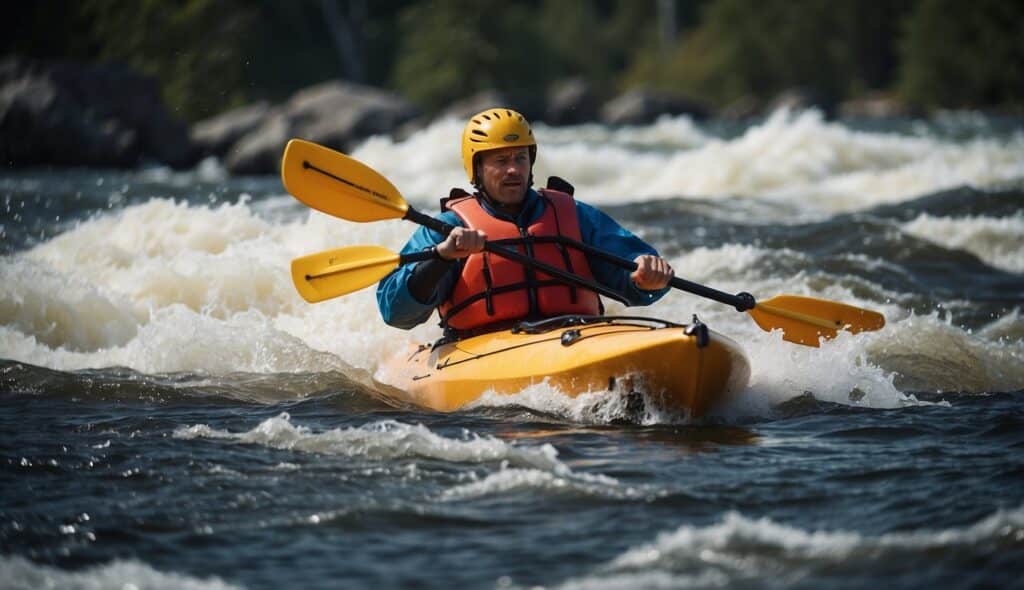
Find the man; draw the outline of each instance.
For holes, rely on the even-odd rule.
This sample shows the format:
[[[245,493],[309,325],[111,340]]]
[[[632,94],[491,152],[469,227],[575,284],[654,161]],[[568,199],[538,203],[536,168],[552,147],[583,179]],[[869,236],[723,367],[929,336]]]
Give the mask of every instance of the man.
[[[574,200],[570,194],[552,189],[533,190],[532,169],[538,150],[528,123],[522,115],[507,108],[485,110],[471,118],[464,131],[462,141],[463,162],[468,178],[478,192],[472,195],[454,188],[450,197],[442,201],[440,220],[456,227],[447,237],[421,227],[402,249],[406,253],[435,248],[437,258],[399,268],[380,282],[377,292],[378,305],[385,323],[405,330],[427,321],[436,308],[447,334],[454,337],[504,328],[519,320],[533,320],[570,313],[596,315],[604,311],[595,292],[560,282],[532,268],[483,250],[487,239],[558,268],[597,282],[622,294],[633,305],[649,305],[663,296],[673,275],[670,265],[655,250],[594,207]],[[633,273],[549,238],[562,235],[635,261],[639,268]]]

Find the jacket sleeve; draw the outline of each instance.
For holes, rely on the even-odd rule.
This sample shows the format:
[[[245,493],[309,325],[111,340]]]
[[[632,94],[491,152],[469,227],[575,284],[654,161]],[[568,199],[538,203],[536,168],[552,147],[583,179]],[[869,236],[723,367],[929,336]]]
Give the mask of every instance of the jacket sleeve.
[[[583,242],[631,261],[641,255],[660,255],[654,248],[620,225],[608,215],[593,206],[577,201],[577,210]],[[638,288],[630,277],[630,271],[596,257],[588,257],[588,262],[596,280],[602,284],[619,292],[634,306],[645,306],[654,303],[667,293],[671,287],[655,291],[647,291]]]
[[[379,282],[376,294],[379,312],[386,324],[402,329],[410,329],[427,321],[435,309],[447,296],[453,287],[461,269],[461,264],[453,264],[451,269],[439,283],[431,301],[422,302],[416,299],[409,290],[408,282],[416,265],[405,265],[399,267]],[[435,246],[444,240],[444,236],[427,228],[419,227],[402,249],[402,254],[420,251]],[[441,220],[454,226],[463,226],[461,219],[453,213],[447,212],[436,217]]]

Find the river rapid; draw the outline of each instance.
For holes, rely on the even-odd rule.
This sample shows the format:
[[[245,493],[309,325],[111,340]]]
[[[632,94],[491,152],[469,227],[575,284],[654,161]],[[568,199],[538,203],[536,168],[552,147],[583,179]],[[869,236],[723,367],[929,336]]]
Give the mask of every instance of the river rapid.
[[[781,112],[746,126],[668,117],[646,127],[538,127],[538,183],[555,173],[575,184],[577,198],[598,206],[658,248],[682,277],[732,293],[745,290],[762,299],[787,292],[840,301],[884,313],[883,331],[840,336],[816,349],[788,344],[729,307],[677,290],[647,309],[606,302],[609,311],[687,322],[693,315],[740,343],[751,360],[751,383],[734,400],[699,422],[651,410],[635,417],[617,397],[569,399],[542,382],[513,396],[490,396],[460,413],[439,414],[391,402],[387,360],[441,334],[434,321],[406,333],[383,324],[371,289],[310,306],[293,289],[287,267],[294,257],[340,246],[374,243],[398,251],[416,226],[402,221],[352,223],[309,210],[286,194],[277,177],[228,177],[214,159],[182,173],[155,166],[126,171],[74,169],[5,171],[0,180],[0,588],[337,588],[425,587],[522,588],[1008,587],[1024,576],[1024,213],[1024,122],[951,112],[925,121],[831,122],[814,112]],[[458,150],[461,123],[448,119],[400,141],[372,137],[351,154],[386,175],[415,207],[433,213],[450,187],[465,186]]]

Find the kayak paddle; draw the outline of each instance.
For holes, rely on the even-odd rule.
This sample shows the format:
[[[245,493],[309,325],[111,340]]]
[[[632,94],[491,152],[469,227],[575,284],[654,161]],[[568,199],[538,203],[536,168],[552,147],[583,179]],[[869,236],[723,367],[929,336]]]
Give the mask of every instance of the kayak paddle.
[[[401,255],[379,246],[364,245],[334,249],[301,257],[292,261],[291,268],[293,282],[300,295],[309,303],[315,303],[354,292],[374,284],[378,282],[399,266],[428,259],[437,255],[434,251],[424,251]]]
[[[320,145],[300,139],[291,139],[287,145],[282,159],[282,181],[287,191],[307,206],[336,217],[359,222],[399,219],[406,219],[445,235],[453,229],[451,225],[419,212],[408,204],[397,189],[377,171],[350,157]],[[854,333],[881,329],[885,324],[884,316],[876,312],[832,301],[793,295],[781,295],[759,304],[749,293],[730,294],[674,276],[670,283],[672,287],[733,306],[739,311],[748,311],[759,327],[767,331],[781,328],[785,341],[817,347],[821,337],[834,338],[840,329]],[[347,293],[362,287],[329,295],[333,285],[354,285],[371,276],[382,278],[401,263],[401,257],[385,250],[371,253],[362,264],[350,258],[348,263],[357,265],[351,270],[339,269],[336,275],[355,273],[356,280],[345,279],[325,280],[312,292],[325,294],[320,300]],[[613,290],[487,241],[485,250],[530,266],[575,286],[587,288],[624,303],[624,298]],[[630,271],[637,269],[635,263],[584,243],[566,239],[569,244]],[[309,273],[295,276],[293,263],[293,277],[298,288],[300,277],[306,284],[319,278]],[[322,256],[336,250],[301,258],[296,261]],[[374,274],[394,263],[384,274]],[[329,263],[319,270],[325,270],[333,264]],[[374,263],[384,258],[387,263]],[[433,253],[425,252],[424,259]]]
[[[293,139],[287,144],[282,163],[282,179],[285,187],[294,197],[308,206],[336,217],[361,222],[403,218],[410,220],[444,235],[450,233],[455,227],[422,213],[409,206],[395,187],[375,170],[345,155],[308,141]],[[625,304],[629,303],[622,294],[601,284],[583,278],[494,243],[486,241],[484,250],[534,268],[567,284],[588,289]]]

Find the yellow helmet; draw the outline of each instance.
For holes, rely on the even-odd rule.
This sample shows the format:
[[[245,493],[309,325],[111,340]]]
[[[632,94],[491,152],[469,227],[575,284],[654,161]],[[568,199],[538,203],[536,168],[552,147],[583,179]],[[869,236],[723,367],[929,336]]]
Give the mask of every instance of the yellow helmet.
[[[474,161],[475,155],[482,152],[509,147],[529,147],[531,163],[536,159],[536,143],[529,124],[523,115],[513,110],[505,108],[493,108],[479,113],[471,117],[464,130],[462,138],[462,155],[464,168],[471,183],[475,184]]]

